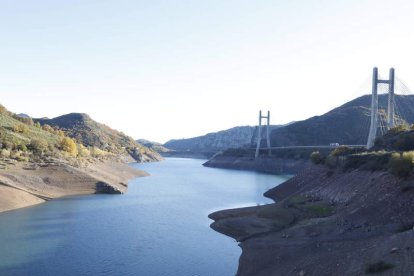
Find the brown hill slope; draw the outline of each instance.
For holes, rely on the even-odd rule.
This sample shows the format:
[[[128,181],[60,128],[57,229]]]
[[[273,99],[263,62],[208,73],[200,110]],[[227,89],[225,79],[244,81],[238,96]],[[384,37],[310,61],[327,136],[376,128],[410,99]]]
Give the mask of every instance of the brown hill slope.
[[[138,143],[132,138],[103,124],[97,122],[91,119],[89,115],[81,113],[71,113],[51,119],[34,119],[42,125],[49,125],[55,127],[57,127],[65,132],[65,134],[86,146],[96,147],[102,150],[117,154],[130,154],[137,162],[145,162],[162,160],[161,156],[156,152]]]

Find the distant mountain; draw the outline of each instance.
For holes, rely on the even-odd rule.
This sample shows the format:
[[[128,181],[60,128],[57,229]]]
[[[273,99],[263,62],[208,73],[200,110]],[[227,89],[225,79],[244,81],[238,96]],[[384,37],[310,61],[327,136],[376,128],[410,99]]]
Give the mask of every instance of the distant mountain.
[[[20,113],[15,116],[17,116],[23,118],[30,118],[30,116],[24,113]]]
[[[43,119],[33,119],[42,125],[46,124],[60,129],[64,131],[66,135],[87,146],[91,146],[117,154],[128,153],[135,159],[140,162],[159,160],[161,159],[158,153],[138,143],[132,138],[103,124],[97,122],[91,119],[89,115],[82,113],[71,113],[51,119],[41,118]]]
[[[136,142],[145,146],[159,153],[163,153],[171,151],[171,150],[165,147],[160,143],[151,141],[144,139],[137,139]]]
[[[220,131],[219,132],[209,133],[205,135],[186,139],[170,140],[163,145],[168,148],[176,151],[189,152],[197,152],[218,151],[230,148],[237,148],[246,146],[250,146],[255,143],[257,135],[257,127],[253,126],[240,126],[229,129]],[[281,126],[275,125],[271,126],[271,131],[280,127]]]
[[[330,143],[349,144],[366,144],[370,125],[370,117],[371,95],[364,95],[330,111],[320,116],[316,116],[303,121],[299,121],[283,127],[273,130],[271,134],[271,144],[273,147],[284,146],[307,145],[329,145]],[[396,95],[395,99],[396,105],[396,113],[399,117],[399,120],[410,124],[414,124],[414,95]],[[386,114],[386,110],[388,98],[387,94],[379,95],[379,107],[384,110],[382,114]],[[379,125],[384,124],[385,117],[381,114]],[[382,134],[378,129],[377,134]]]

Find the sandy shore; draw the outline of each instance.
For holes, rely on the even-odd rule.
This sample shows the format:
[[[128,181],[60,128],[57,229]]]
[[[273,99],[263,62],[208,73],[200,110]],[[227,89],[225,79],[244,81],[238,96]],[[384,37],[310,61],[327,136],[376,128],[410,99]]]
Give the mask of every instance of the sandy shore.
[[[6,211],[38,204],[54,198],[58,198],[63,196],[102,193],[107,193],[120,194],[126,192],[128,181],[136,177],[148,176],[147,173],[128,166],[129,164],[112,161],[104,161],[91,164],[83,168],[78,168],[62,163],[37,164],[25,163],[12,165],[6,169],[0,170],[0,212]]]

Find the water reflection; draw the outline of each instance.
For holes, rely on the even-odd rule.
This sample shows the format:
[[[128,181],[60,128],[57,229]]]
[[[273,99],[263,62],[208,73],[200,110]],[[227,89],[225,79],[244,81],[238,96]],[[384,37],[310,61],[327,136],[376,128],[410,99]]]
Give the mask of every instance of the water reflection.
[[[246,206],[266,203],[271,201],[261,195],[267,190],[284,181],[287,178],[250,172],[234,171],[206,168],[201,166],[202,160],[180,159],[169,159],[164,162],[158,163],[134,165],[149,172],[151,176],[130,181],[128,193],[124,195],[96,195],[64,198],[32,207],[0,214],[0,275],[181,275],[234,275],[237,267],[240,250],[233,240],[215,232],[209,228],[210,220],[206,217],[210,212],[225,208]]]

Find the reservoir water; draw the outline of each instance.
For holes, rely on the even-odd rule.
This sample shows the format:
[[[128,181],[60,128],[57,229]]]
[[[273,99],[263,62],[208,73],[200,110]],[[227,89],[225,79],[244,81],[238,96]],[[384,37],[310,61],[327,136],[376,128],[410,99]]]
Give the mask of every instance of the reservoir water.
[[[209,213],[221,209],[270,203],[271,201],[262,196],[265,191],[285,181],[289,176],[279,176],[249,172],[207,168],[202,166],[203,160],[169,158],[164,162],[130,165],[149,172],[152,176],[130,180],[128,192],[123,195],[96,195],[62,198],[32,207],[0,213],[0,275],[133,275],[152,276],[175,275],[182,276],[191,275],[222,276],[235,275],[241,251],[235,241],[210,229],[209,225],[212,221],[207,217]]]

